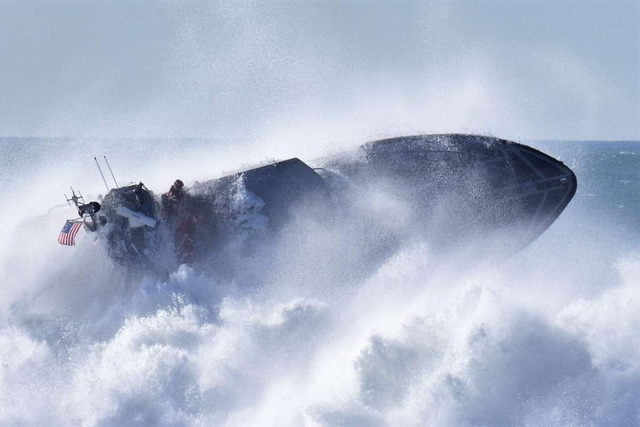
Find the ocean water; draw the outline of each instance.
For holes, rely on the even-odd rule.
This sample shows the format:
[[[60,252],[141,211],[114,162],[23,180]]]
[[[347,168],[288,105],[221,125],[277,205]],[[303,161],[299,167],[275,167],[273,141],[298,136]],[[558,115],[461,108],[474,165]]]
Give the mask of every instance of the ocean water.
[[[159,193],[179,177],[189,185],[251,162],[297,154],[295,146],[261,146],[236,136],[225,139],[140,139],[136,140],[0,139],[1,172],[0,291],[0,425],[257,425],[327,426],[380,425],[622,425],[640,425],[640,142],[552,141],[526,142],[569,164],[578,177],[578,193],[563,214],[541,237],[517,255],[498,262],[475,262],[465,254],[436,255],[438,249],[418,240],[408,242],[378,264],[362,264],[361,248],[335,234],[315,230],[277,244],[269,265],[239,253],[233,261],[246,273],[221,281],[182,265],[166,277],[135,276],[108,260],[100,243],[82,234],[76,247],[60,247],[55,240],[65,218],[74,214],[62,197],[71,183],[90,199],[105,190],[92,159],[107,154],[119,182],[141,181]],[[321,153],[302,150],[306,161]]]

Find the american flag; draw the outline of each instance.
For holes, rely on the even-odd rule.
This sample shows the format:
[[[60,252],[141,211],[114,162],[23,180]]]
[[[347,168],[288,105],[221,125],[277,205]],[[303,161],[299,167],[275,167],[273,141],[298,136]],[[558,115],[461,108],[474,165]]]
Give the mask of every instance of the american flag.
[[[83,224],[82,222],[67,221],[64,226],[58,238],[58,242],[63,245],[68,245],[70,246],[75,245],[75,237]]]

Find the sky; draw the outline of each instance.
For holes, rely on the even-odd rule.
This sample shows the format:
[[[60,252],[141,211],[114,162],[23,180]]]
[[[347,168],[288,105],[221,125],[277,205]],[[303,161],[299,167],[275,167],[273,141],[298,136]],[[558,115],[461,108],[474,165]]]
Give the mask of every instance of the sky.
[[[474,132],[516,139],[640,139],[640,1],[544,0],[440,1],[159,1],[129,0],[107,1],[0,1],[0,136],[131,137],[211,137],[228,134],[246,134],[293,138],[322,134],[327,138],[389,136],[411,133]]]

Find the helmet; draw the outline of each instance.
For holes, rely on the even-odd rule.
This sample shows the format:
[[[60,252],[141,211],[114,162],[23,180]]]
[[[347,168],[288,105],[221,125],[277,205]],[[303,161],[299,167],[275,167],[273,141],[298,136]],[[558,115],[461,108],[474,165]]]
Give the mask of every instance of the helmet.
[[[182,181],[179,179],[177,179],[174,183],[174,185],[178,188],[182,188],[184,185],[183,181]]]

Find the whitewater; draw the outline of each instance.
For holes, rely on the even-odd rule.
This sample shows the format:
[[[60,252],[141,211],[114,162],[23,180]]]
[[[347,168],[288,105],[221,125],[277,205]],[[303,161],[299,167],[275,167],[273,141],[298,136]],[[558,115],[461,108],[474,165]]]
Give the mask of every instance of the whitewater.
[[[120,181],[142,181],[157,193],[165,190],[177,176],[188,182],[216,177],[242,163],[244,151],[221,140],[128,140],[2,139],[2,217],[0,276],[0,425],[324,425],[636,425],[640,424],[640,258],[638,218],[640,214],[640,142],[532,142],[528,143],[562,160],[574,170],[580,183],[574,200],[551,228],[522,252],[508,259],[489,261],[459,253],[444,256],[419,238],[406,242],[374,264],[367,261],[366,240],[354,242],[343,229],[332,233],[307,227],[305,233],[275,242],[268,264],[249,255],[234,254],[241,273],[223,280],[182,265],[166,277],[136,276],[110,261],[99,241],[81,233],[76,247],[60,247],[55,240],[64,220],[73,213],[62,198],[70,183],[90,197],[100,192],[101,181],[91,161],[94,154],[107,154]],[[391,209],[380,221],[395,221],[396,213]]]

